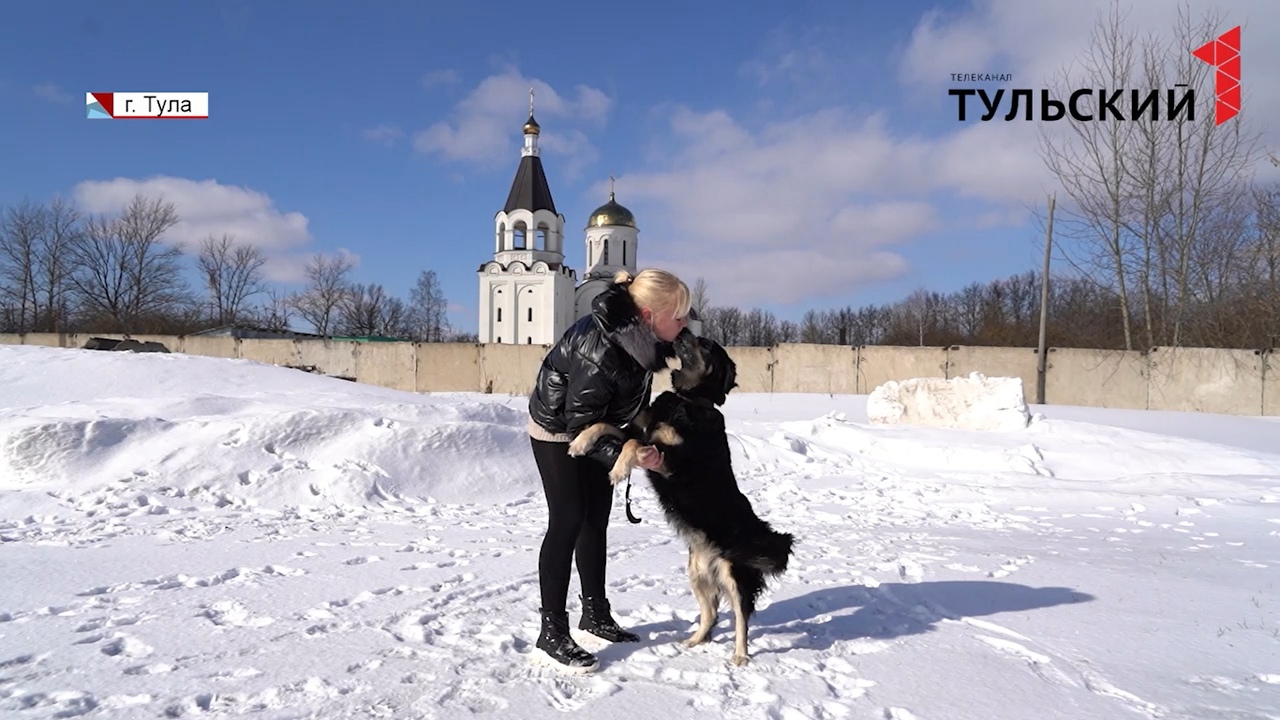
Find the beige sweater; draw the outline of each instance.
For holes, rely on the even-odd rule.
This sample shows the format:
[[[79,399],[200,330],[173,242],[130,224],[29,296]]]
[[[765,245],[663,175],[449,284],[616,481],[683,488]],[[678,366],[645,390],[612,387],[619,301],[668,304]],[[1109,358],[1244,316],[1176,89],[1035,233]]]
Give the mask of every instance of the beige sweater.
[[[534,439],[547,442],[557,442],[568,443],[572,441],[572,437],[567,433],[553,433],[540,426],[530,418],[527,423],[528,434]]]

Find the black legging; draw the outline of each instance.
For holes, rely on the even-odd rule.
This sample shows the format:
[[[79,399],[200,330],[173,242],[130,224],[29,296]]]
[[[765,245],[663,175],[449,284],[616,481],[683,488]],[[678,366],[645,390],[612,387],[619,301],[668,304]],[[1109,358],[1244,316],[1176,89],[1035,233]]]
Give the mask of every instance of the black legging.
[[[546,442],[531,438],[533,452],[542,480],[549,512],[549,520],[539,556],[539,569],[542,609],[562,613],[566,608],[572,561],[575,555],[583,596],[604,598],[607,537],[607,526],[612,506],[613,488],[607,476],[608,469],[594,459],[568,456],[568,443]]]

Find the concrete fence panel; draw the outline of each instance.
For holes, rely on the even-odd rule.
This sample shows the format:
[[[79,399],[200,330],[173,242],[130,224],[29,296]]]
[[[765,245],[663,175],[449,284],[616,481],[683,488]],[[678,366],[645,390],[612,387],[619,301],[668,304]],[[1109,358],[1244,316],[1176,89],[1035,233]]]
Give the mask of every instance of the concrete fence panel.
[[[738,388],[733,392],[744,393],[766,393],[774,391],[773,372],[775,368],[773,347],[761,347],[732,346],[724,348],[736,364]]]
[[[346,378],[357,378],[356,355],[359,342],[346,340],[316,339],[297,341],[298,349],[297,364],[301,366],[313,366],[325,375]]]
[[[1035,348],[1003,347],[952,346],[947,349],[947,378],[965,377],[976,371],[988,377],[998,377],[1021,378],[1024,395],[1028,403],[1034,403],[1036,398],[1038,353]]]
[[[354,352],[355,364],[355,378],[357,382],[409,392],[415,392],[417,379],[415,344],[406,342],[362,342],[357,344]]]
[[[948,349],[944,347],[890,346],[861,346],[858,353],[857,376],[857,394],[870,394],[875,388],[889,381],[901,381],[913,378],[947,378]]]
[[[214,337],[208,336],[187,336],[182,339],[182,353],[195,355],[231,359],[236,359],[240,357],[240,340],[236,338],[227,336]]]
[[[482,387],[480,367],[481,345],[468,343],[420,343],[416,345],[417,365],[416,392],[475,392]]]
[[[239,355],[241,359],[282,366],[295,366],[300,364],[298,343],[294,340],[288,339],[264,339],[244,338],[239,341]]]
[[[858,391],[855,369],[858,356],[858,348],[849,346],[816,344],[781,344],[773,348],[773,392],[794,393],[854,394]]]
[[[481,391],[499,394],[525,395],[531,392],[541,361],[551,347],[546,345],[531,345],[487,344],[481,346]]]
[[[20,344],[35,346],[50,347],[82,347],[83,343],[77,344],[73,344],[75,335],[70,334],[50,333],[26,333],[20,336],[22,340]],[[87,341],[89,336],[84,336]]]
[[[1254,350],[1158,347],[1151,350],[1148,357],[1150,372],[1149,378],[1148,409],[1157,410],[1193,411],[1242,415],[1260,415],[1262,411],[1264,357],[1261,352]]]
[[[1147,355],[1138,351],[1103,350],[1066,348],[1049,348],[1046,383],[1046,402],[1050,404],[1125,409],[1146,409],[1148,401]]]
[[[1268,416],[1280,416],[1280,351],[1272,348],[1264,357],[1263,407],[1262,414]]]

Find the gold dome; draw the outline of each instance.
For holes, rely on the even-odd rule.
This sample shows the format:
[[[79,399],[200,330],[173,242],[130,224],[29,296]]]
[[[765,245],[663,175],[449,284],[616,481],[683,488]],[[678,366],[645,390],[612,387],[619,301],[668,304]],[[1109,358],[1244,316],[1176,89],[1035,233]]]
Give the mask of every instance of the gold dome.
[[[616,202],[612,192],[609,201],[592,212],[589,217],[588,227],[621,226],[636,227],[635,217],[630,210]]]
[[[532,113],[523,128],[524,134],[529,134],[538,135],[540,132],[540,127],[534,118]]]

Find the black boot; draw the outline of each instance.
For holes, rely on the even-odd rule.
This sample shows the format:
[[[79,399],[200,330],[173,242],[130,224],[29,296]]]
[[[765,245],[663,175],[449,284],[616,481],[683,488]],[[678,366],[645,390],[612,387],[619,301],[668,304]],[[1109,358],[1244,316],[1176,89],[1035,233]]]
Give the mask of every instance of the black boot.
[[[578,628],[587,631],[596,636],[612,642],[638,642],[641,638],[635,634],[621,628],[611,616],[610,605],[609,601],[604,598],[583,597],[583,615]]]
[[[541,633],[536,643],[536,647],[544,652],[553,661],[563,666],[565,670],[581,673],[594,671],[598,666],[598,659],[579,646],[570,636],[567,612],[560,612],[541,610]]]

